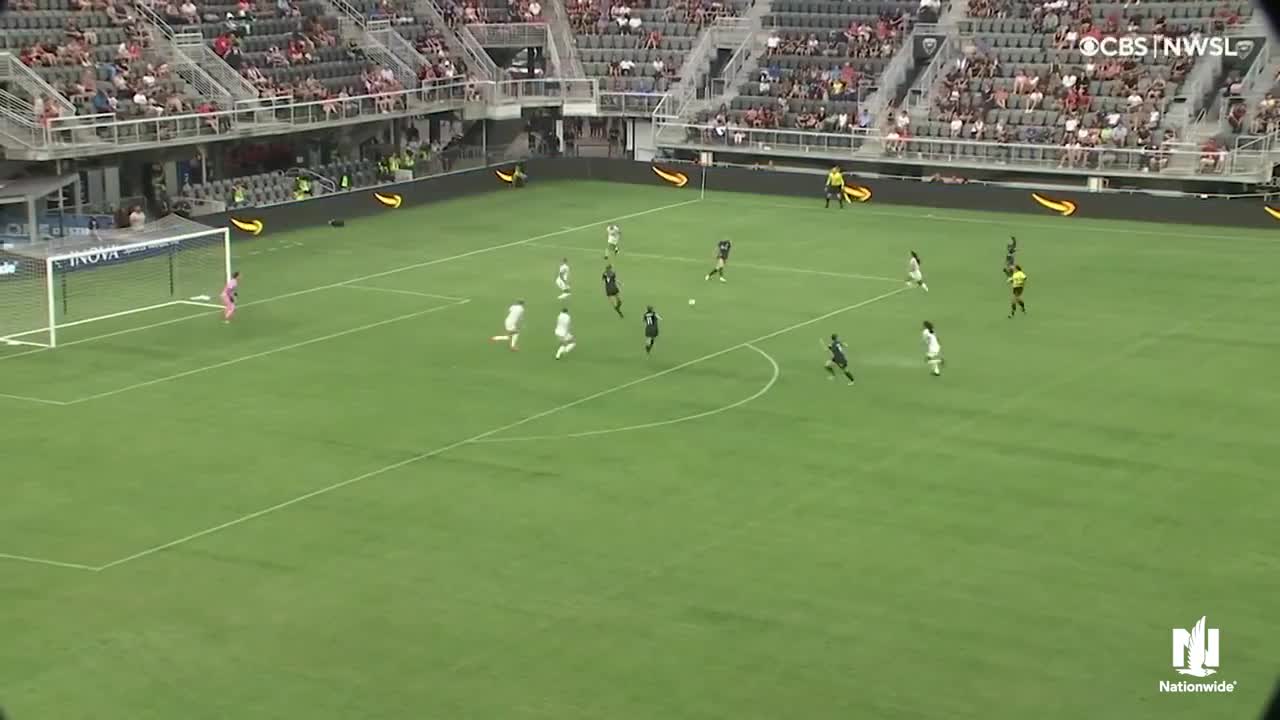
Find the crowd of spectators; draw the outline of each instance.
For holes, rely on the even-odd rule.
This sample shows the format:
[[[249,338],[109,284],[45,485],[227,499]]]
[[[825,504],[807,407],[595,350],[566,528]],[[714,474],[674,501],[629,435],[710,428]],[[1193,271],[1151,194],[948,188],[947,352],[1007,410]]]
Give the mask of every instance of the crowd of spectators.
[[[855,19],[842,31],[833,31],[820,38],[817,33],[801,33],[772,31],[766,40],[766,54],[771,55],[781,55],[836,58],[841,57],[870,58],[889,58],[895,53],[908,29],[909,18],[900,10],[883,12],[873,24]]]
[[[635,10],[645,8],[644,0],[622,0],[612,3],[607,0],[567,0],[566,10],[571,26],[576,34],[630,34],[642,38],[647,36],[648,30]],[[700,27],[713,22],[718,18],[736,15],[736,10],[732,5],[718,0],[674,0],[662,6],[661,22],[684,22]]]

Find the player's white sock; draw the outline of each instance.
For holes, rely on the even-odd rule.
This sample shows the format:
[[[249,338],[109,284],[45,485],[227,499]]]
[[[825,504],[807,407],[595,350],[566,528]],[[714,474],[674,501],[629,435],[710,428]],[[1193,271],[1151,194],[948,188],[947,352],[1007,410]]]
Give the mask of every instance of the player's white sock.
[[[938,376],[941,374],[940,365],[939,361],[930,361],[931,370],[933,375]]]
[[[562,292],[558,297],[557,299],[564,299],[568,297],[569,297],[570,293],[566,291],[567,292]]]
[[[514,350],[517,346],[519,334],[517,333],[510,336],[510,348]]]
[[[498,342],[507,340],[512,336],[504,335],[496,335],[491,337],[491,341]]]
[[[556,352],[555,358],[560,359],[563,355],[565,351],[565,346],[561,345]]]
[[[564,351],[566,354],[571,351],[576,347],[576,343],[569,343],[566,347],[565,345]]]
[[[925,292],[929,292],[929,289],[926,283],[921,282],[920,286]]]

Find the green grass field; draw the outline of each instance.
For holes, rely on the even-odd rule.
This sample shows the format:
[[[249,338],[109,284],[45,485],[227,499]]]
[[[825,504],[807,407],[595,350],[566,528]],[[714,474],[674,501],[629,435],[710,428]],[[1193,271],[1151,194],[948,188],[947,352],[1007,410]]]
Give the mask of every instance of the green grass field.
[[[167,309],[66,329],[55,351],[0,347],[0,598],[0,700],[14,720],[256,720],[327,717],[373,720],[684,720],[1257,718],[1276,679],[1280,586],[1274,457],[1280,386],[1276,381],[1276,233],[878,206],[823,211],[819,201],[580,182],[456,200],[238,244],[243,308],[232,326],[193,308]],[[1171,632],[1204,616],[1222,633],[1220,679],[1239,684],[1232,695],[1159,694],[1158,682],[1185,679],[1171,667]],[[575,353],[554,361],[555,269],[562,256],[575,265]],[[607,306],[598,285],[606,221],[623,226],[624,321]],[[1030,314],[1010,321],[1001,263],[1008,234],[1019,235]],[[856,387],[827,380],[819,339],[836,331],[851,345]],[[521,353],[488,342],[516,297],[529,303]],[[941,380],[928,376],[918,338],[923,319],[936,323],[949,363]],[[639,316],[647,302],[664,314],[663,334],[653,357],[644,356]],[[715,240],[736,241],[727,283],[704,282]],[[906,253],[922,254],[932,293],[903,289]]]

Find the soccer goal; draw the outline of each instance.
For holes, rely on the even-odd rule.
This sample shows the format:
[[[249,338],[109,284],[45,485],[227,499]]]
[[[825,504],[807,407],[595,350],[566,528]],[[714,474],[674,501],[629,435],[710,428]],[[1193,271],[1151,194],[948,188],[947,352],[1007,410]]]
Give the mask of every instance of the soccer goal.
[[[230,241],[228,229],[211,227],[176,216],[169,216],[139,228],[108,230],[72,238],[56,238],[34,244],[19,245],[0,250],[0,344],[57,347],[61,329],[177,306],[220,307],[215,301],[231,273]]]

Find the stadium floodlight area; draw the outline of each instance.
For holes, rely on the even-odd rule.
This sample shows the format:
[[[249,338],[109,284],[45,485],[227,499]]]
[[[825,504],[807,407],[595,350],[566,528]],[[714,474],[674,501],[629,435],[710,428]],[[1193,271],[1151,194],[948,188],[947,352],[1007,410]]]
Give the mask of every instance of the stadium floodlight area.
[[[173,215],[138,228],[108,230],[67,238],[58,238],[0,249],[0,344],[57,347],[60,329],[176,306],[221,307],[215,301],[231,274],[230,240],[227,228],[215,228]]]

